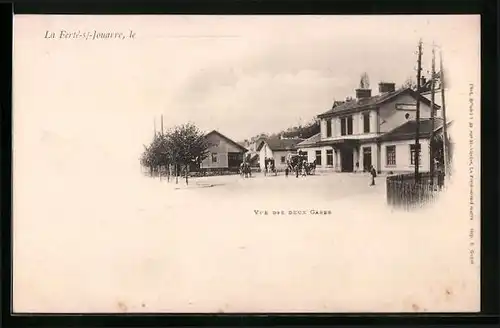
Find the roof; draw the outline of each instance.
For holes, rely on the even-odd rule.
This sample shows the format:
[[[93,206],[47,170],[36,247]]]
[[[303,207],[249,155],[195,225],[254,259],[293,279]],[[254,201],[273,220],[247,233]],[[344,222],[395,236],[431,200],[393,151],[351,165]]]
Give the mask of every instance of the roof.
[[[215,130],[213,130],[205,135],[205,137],[207,137],[212,134],[216,134],[217,135],[229,143],[240,149],[242,152],[246,152],[249,150],[244,147],[236,142],[225,136],[219,132]]]
[[[416,134],[417,123],[414,119],[399,126],[385,134],[380,137],[380,141],[387,141],[406,140],[415,138]],[[430,136],[432,129],[432,121],[430,118],[420,119],[419,130],[419,136],[424,138]],[[443,120],[440,118],[435,118],[435,126],[434,131],[439,130],[443,125]]]
[[[442,129],[443,131],[443,126],[445,125],[441,124],[438,128],[435,129],[435,132],[441,133]],[[454,122],[453,120],[449,121],[448,122],[446,125],[447,127],[451,126]]]
[[[421,102],[422,102],[430,106],[431,104],[430,100],[409,88],[404,88],[395,91],[370,97],[358,99],[354,99],[333,107],[333,108],[317,116],[320,117],[324,117],[332,115],[339,114],[372,108],[380,105],[395,98],[396,97],[405,94],[409,94],[416,99],[419,98]],[[436,104],[435,105],[436,110],[441,107]]]
[[[313,145],[317,143],[321,140],[321,133],[318,133],[303,141],[298,144],[297,143],[297,147],[301,147]]]
[[[289,139],[269,138],[271,139],[262,140],[257,149],[257,151],[260,151],[264,144],[265,143],[267,143],[268,147],[273,151],[288,150],[296,150],[297,146],[300,142],[304,141],[304,139],[298,138],[293,139]]]

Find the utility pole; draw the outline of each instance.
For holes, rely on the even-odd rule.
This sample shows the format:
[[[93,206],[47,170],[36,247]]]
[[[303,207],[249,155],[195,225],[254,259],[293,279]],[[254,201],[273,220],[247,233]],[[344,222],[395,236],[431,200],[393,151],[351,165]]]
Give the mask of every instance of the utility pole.
[[[164,132],[163,125],[163,113],[161,116],[161,131],[162,137]]]
[[[416,114],[416,125],[415,148],[414,158],[415,170],[415,182],[419,182],[419,163],[420,145],[419,141],[420,119],[420,100],[421,78],[421,70],[422,48],[422,41],[420,38],[418,46],[417,74],[417,91]]]
[[[448,173],[449,175],[448,168],[448,163],[447,144],[448,140],[447,131],[446,110],[445,101],[445,79],[443,63],[442,48],[440,51],[440,74],[442,106],[443,131],[443,144],[444,174],[446,178]]]
[[[434,146],[434,141],[435,119],[435,62],[435,48],[433,43],[432,50],[432,56],[431,79],[431,126],[430,143],[429,141],[430,149],[429,147],[430,155],[430,166],[431,186],[433,186],[434,180],[435,165],[434,164],[434,153],[435,155]]]
[[[154,116],[154,138],[156,138],[156,119]]]
[[[161,114],[161,135],[162,139],[161,139],[163,143],[163,137],[164,133],[163,126],[163,114]],[[163,168],[163,165],[160,165],[159,173],[160,177],[160,182],[161,180]]]

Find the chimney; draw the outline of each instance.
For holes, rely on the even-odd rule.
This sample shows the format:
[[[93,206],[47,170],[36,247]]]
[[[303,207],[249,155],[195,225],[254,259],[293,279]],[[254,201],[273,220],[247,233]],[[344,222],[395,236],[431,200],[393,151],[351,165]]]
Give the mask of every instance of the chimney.
[[[394,92],[395,90],[395,83],[385,82],[380,82],[379,85],[379,93],[381,94],[390,92]]]
[[[371,97],[371,89],[357,89],[355,90],[356,94],[356,98],[359,99],[367,98]]]

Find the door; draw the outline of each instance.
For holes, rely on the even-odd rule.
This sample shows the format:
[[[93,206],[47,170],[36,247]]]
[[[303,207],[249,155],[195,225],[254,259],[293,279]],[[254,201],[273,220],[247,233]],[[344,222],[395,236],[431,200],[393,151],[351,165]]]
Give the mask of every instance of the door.
[[[341,171],[344,172],[353,172],[354,167],[353,162],[353,151],[352,147],[347,149],[343,149],[341,152],[341,166],[342,164]]]
[[[239,168],[240,165],[243,161],[243,155],[242,153],[230,152],[228,154],[228,167],[231,168]]]
[[[372,164],[372,160],[371,147],[363,147],[363,170],[365,171],[369,171],[369,169]]]

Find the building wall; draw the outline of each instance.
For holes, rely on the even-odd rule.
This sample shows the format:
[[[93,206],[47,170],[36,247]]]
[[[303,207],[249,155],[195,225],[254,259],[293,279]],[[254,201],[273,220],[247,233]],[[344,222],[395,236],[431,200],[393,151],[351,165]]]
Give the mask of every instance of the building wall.
[[[259,165],[262,171],[263,170],[265,169],[265,160],[266,158],[270,158],[274,159],[276,169],[283,170],[286,168],[286,159],[289,154],[295,154],[298,152],[293,150],[281,151],[272,151],[267,144],[266,142],[259,153]],[[281,163],[281,159],[284,155],[285,159],[285,163]]]
[[[351,136],[357,136],[371,134],[375,135],[377,131],[377,112],[374,110],[370,110],[366,111],[352,114],[353,118],[353,132]],[[331,137],[327,137],[327,125],[328,119],[321,119],[321,134],[322,140],[332,140],[347,136],[341,136],[341,119],[343,116],[331,118],[332,133]],[[363,114],[366,113],[370,113],[370,132],[365,134],[364,130],[364,121]]]
[[[416,100],[410,95],[405,94],[398,97],[392,101],[384,104],[379,108],[379,113],[375,110],[369,110],[352,114],[353,118],[353,134],[350,136],[364,136],[368,134],[364,132],[364,127],[363,114],[369,112],[370,118],[370,130],[369,134],[375,134],[388,132],[404,123],[409,119],[416,119],[416,110],[412,109],[402,110],[396,109],[396,105],[401,104],[416,105]],[[321,130],[321,139],[324,140],[336,139],[341,138],[341,116],[331,118],[332,130],[332,136],[327,138],[327,119],[322,119],[320,124]],[[430,106],[420,101],[420,118],[430,118]],[[406,113],[410,114],[408,119],[404,118]]]
[[[284,170],[286,167],[287,166],[286,161],[288,154],[294,154],[298,152],[294,151],[274,151],[273,153],[273,157],[275,161],[275,167],[280,170]],[[285,159],[285,163],[281,163],[281,159],[284,155]]]
[[[264,143],[264,144],[260,151],[259,152],[259,163],[261,170],[264,170],[265,168],[265,159],[268,158],[274,158],[273,156],[273,152],[265,142]]]
[[[381,143],[380,147],[381,153],[381,171],[386,172],[392,171],[395,172],[414,172],[415,166],[410,164],[410,145],[415,144],[415,140],[407,140],[401,141],[385,142]],[[419,163],[419,168],[420,172],[428,172],[430,168],[429,139],[420,139],[421,149],[421,160]],[[387,165],[386,156],[386,146],[396,146],[396,165]]]
[[[340,169],[340,162],[338,158],[336,163],[336,156],[337,156],[333,147],[329,146],[323,146],[321,147],[309,147],[299,148],[299,151],[306,152],[307,154],[307,159],[309,163],[312,163],[315,159],[316,161],[316,151],[321,151],[321,165],[317,164],[317,168],[321,168],[334,170],[336,167]],[[333,152],[333,164],[331,165],[327,165],[327,150],[332,150]]]
[[[361,144],[356,155],[358,156],[357,159],[359,162],[359,170],[362,172],[365,166],[364,159],[363,153],[364,155],[364,148],[370,148],[371,152],[371,163],[375,168],[377,171],[380,170],[379,159],[380,156],[378,146],[376,143],[368,143],[364,144]],[[355,161],[356,163],[356,157],[355,159],[354,163]]]
[[[416,120],[416,110],[412,109],[404,110],[400,110],[396,109],[396,104],[405,104],[416,105],[416,100],[412,96],[408,95],[403,95],[398,97],[392,101],[387,103],[380,107],[379,114],[380,125],[379,132],[384,133],[388,132],[403,124],[408,120]],[[422,102],[420,102],[420,118],[430,118],[430,106],[428,106]],[[404,118],[407,113],[410,115],[408,119]]]
[[[228,168],[228,152],[237,152],[242,153],[241,149],[230,143],[216,134],[210,134],[207,138],[208,142],[212,145],[208,149],[209,154],[207,158],[202,161],[202,168]],[[212,153],[217,153],[217,162],[212,162]]]

